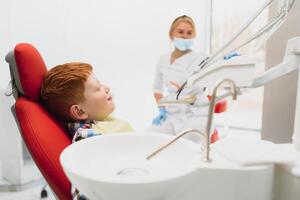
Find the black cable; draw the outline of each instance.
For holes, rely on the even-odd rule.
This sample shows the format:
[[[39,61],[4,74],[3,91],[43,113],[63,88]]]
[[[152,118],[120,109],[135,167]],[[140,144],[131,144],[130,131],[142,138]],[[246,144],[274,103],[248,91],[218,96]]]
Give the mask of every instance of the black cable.
[[[187,81],[185,81],[180,87],[177,91],[176,100],[178,100],[179,96],[186,85],[187,83]],[[210,58],[208,57],[207,57],[201,61],[198,65],[199,67],[200,65],[200,70],[204,67],[206,63],[205,62]],[[205,63],[204,65],[202,64]],[[202,65],[204,66],[201,66]]]
[[[177,100],[178,100],[180,94],[184,88],[187,83],[187,81],[185,81],[177,91],[176,101]]]

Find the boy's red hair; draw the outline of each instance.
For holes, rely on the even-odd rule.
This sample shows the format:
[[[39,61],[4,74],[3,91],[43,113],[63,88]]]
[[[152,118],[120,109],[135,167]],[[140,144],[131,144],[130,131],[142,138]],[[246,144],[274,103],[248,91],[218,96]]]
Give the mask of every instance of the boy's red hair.
[[[71,121],[75,120],[70,117],[70,107],[75,104],[79,104],[85,100],[84,95],[84,91],[85,83],[92,72],[92,67],[90,64],[78,62],[73,62],[56,66],[49,71],[46,76],[43,83],[41,90],[41,100],[46,109],[58,117],[62,120],[67,121]]]

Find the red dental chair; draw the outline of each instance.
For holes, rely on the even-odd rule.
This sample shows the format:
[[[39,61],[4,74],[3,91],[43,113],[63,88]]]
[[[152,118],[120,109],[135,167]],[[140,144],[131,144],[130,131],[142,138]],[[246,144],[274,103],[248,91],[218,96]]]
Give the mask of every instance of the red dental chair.
[[[47,73],[47,69],[43,60],[36,48],[29,44],[18,44],[12,51],[7,54],[6,59],[10,66],[10,72],[12,77],[12,81],[15,90],[14,95],[16,99],[15,108],[16,119],[18,123],[20,131],[27,147],[36,164],[54,193],[59,200],[68,200],[72,199],[71,194],[71,184],[65,175],[59,161],[59,157],[64,148],[71,144],[71,140],[68,136],[66,131],[60,122],[48,113],[39,102],[41,85],[44,77]],[[215,113],[225,112],[228,103],[224,100],[216,104]],[[217,128],[211,137],[212,143],[218,140],[218,135]]]
[[[71,144],[71,141],[62,125],[42,107],[39,101],[40,95],[40,90],[43,79],[47,72],[47,69],[43,60],[43,59],[37,50],[32,45],[23,43],[25,44],[18,44],[12,51],[7,54],[6,59],[10,66],[10,71],[14,88],[14,95],[16,99],[15,108],[14,106],[16,119],[22,136],[29,151],[36,164],[54,193],[59,200],[71,200],[71,185],[64,173],[59,161],[59,157],[64,148]]]

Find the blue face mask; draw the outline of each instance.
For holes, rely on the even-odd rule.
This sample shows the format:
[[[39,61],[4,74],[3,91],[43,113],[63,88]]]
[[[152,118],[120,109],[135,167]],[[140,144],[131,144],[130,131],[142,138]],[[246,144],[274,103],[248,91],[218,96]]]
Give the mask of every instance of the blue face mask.
[[[185,51],[191,49],[194,40],[193,39],[189,39],[177,38],[175,37],[173,41],[174,42],[174,46],[179,50],[181,51]]]

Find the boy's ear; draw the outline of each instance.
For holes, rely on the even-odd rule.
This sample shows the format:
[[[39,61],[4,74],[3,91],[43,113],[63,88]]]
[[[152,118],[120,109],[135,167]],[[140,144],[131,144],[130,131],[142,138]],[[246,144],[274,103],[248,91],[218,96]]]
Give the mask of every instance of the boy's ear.
[[[70,107],[70,111],[69,111],[72,118],[78,120],[84,120],[88,118],[88,116],[87,112],[86,112],[78,105],[73,105]]]

